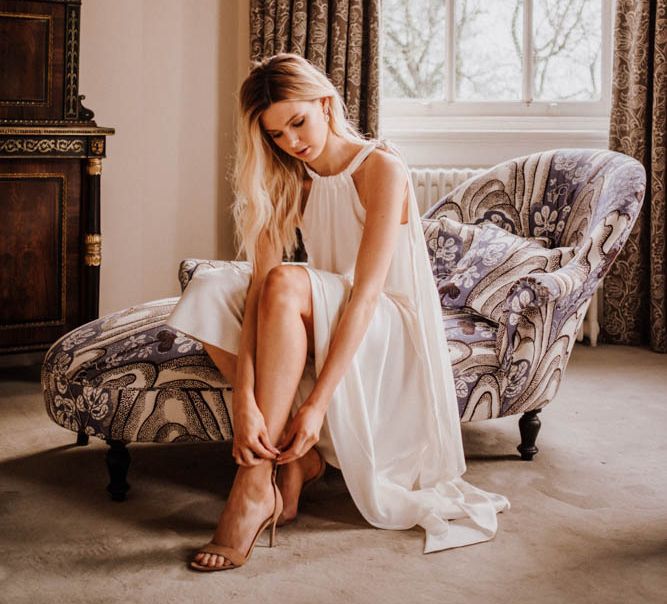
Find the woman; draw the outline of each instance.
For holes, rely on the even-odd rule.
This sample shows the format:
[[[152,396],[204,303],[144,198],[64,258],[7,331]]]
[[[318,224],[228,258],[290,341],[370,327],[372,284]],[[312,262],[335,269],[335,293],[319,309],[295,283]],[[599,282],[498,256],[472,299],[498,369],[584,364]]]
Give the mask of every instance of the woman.
[[[170,325],[202,341],[211,359],[233,385],[233,456],[240,466],[213,538],[190,563],[197,570],[219,570],[237,567],[247,560],[262,529],[280,524],[294,519],[302,486],[322,474],[325,461],[340,468],[353,500],[368,522],[379,528],[404,529],[418,524],[426,529],[425,553],[487,540],[497,532],[497,512],[510,508],[506,497],[482,491],[460,479],[465,468],[452,370],[437,296],[408,169],[394,148],[363,139],[346,120],[344,105],[330,80],[301,56],[281,53],[256,64],[240,89],[240,145],[237,153],[235,215],[241,246],[252,266],[252,274],[236,266],[204,272],[193,279],[169,319]],[[294,251],[299,226],[308,256],[308,265],[282,263],[283,253]]]

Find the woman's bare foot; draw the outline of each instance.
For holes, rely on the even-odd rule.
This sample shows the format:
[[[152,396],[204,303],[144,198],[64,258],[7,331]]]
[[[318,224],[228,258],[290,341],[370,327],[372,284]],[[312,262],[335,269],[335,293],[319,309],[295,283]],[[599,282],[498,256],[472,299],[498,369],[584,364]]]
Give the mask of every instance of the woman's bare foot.
[[[271,481],[272,463],[268,461],[253,467],[239,467],[228,499],[220,517],[218,525],[212,539],[212,543],[231,547],[246,555],[259,527],[274,512],[274,503],[280,511],[282,503],[282,498],[278,492],[278,502],[274,501],[274,491]],[[231,566],[230,561],[219,555],[199,552],[193,559],[202,566],[218,567]]]
[[[286,524],[291,521],[297,516],[299,500],[304,483],[316,477],[325,462],[314,446],[304,456],[290,463],[279,466],[280,469],[277,478],[277,484],[281,492],[283,503],[283,511],[278,520],[278,525]]]

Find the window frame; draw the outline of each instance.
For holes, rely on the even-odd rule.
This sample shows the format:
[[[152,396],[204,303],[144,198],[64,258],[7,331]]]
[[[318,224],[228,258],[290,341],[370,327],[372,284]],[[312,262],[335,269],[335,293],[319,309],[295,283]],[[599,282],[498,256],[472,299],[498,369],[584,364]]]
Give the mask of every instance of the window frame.
[[[523,99],[516,101],[478,101],[380,98],[380,122],[383,135],[399,140],[406,137],[416,143],[420,131],[424,140],[436,140],[440,131],[442,140],[451,140],[451,133],[468,133],[475,131],[475,142],[483,142],[483,132],[495,134],[499,132],[524,133],[533,138],[541,132],[559,132],[573,134],[573,147],[579,140],[588,144],[595,139],[606,146],[611,106],[611,91],[614,13],[616,0],[601,0],[601,99],[593,101],[537,101],[531,99],[533,81],[527,76],[532,70],[532,52],[523,52],[522,89]],[[454,86],[455,36],[454,25],[455,0],[446,0],[446,56],[445,93],[447,98],[453,99]],[[532,24],[534,0],[524,0],[524,21],[523,32],[524,48],[532,49],[533,28]],[[414,130],[414,121],[419,122],[419,131]],[[578,132],[585,135],[577,140]]]

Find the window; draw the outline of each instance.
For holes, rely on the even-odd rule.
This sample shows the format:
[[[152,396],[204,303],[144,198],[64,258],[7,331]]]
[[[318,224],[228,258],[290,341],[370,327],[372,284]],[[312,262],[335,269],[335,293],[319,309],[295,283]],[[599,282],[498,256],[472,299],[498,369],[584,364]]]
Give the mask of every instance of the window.
[[[423,137],[432,139],[437,131],[476,131],[476,142],[484,142],[481,132],[513,131],[533,133],[536,142],[539,131],[587,132],[580,144],[590,144],[592,133],[597,132],[597,147],[606,145],[610,101],[613,0],[383,0],[382,29],[381,121],[383,134],[399,138],[411,129],[411,138],[416,141],[414,127],[416,117]]]

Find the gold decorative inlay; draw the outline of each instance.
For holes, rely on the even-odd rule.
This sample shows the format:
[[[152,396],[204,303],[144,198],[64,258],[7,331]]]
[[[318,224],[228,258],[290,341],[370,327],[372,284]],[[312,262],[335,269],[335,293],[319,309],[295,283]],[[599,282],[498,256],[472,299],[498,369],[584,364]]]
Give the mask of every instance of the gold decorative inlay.
[[[13,106],[27,105],[34,106],[51,106],[53,50],[53,37],[52,16],[44,14],[35,15],[37,14],[14,13],[0,12],[0,17],[20,19],[29,19],[41,21],[46,21],[47,25],[48,35],[47,95],[47,99],[33,100],[14,100],[0,99],[0,105]]]
[[[35,136],[49,135],[60,136],[85,136],[90,135],[103,136],[107,136],[115,134],[114,128],[92,127],[79,127],[70,125],[62,128],[58,127],[30,126],[21,125],[9,126],[5,126],[6,121],[0,121],[0,135],[7,136],[22,136],[26,135]]]
[[[86,266],[99,267],[101,264],[101,252],[102,238],[100,234],[86,234],[84,238],[84,263]]]
[[[67,11],[66,34],[65,85],[64,114],[66,118],[78,118],[78,59],[79,51],[78,46],[79,42],[78,21],[78,7],[70,6]]]
[[[98,137],[100,138],[92,138],[90,142],[90,148],[91,152],[95,155],[102,155],[104,152],[104,138]]]
[[[83,139],[24,139],[12,139],[0,140],[0,152],[9,153],[48,153],[52,152],[69,153],[82,153],[85,147]]]
[[[92,176],[96,175],[100,175],[102,172],[102,160],[98,158],[92,158],[88,160],[87,173]]]

